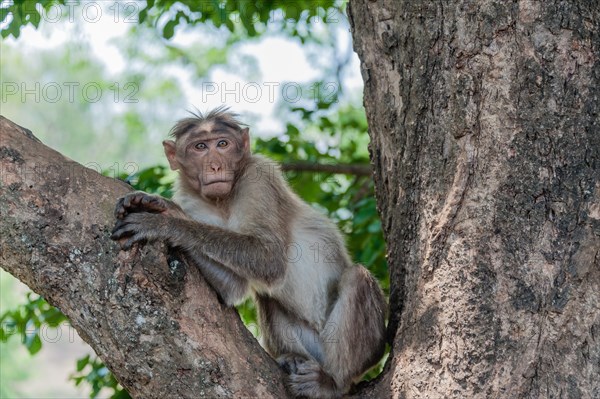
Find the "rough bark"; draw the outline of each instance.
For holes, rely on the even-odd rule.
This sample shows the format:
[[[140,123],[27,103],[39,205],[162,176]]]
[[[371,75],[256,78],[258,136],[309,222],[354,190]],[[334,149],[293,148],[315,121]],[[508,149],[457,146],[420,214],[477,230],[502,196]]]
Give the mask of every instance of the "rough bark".
[[[350,1],[349,12],[365,84],[364,103],[368,116],[378,204],[388,245],[391,280],[390,336],[393,354],[379,383],[368,388],[368,396],[402,398],[600,398],[600,58],[600,1],[515,1],[493,0],[432,1],[410,0]]]
[[[116,199],[130,189],[126,184],[103,176],[72,161],[43,145],[28,131],[0,116],[0,226],[1,230],[0,251],[1,266],[65,313],[84,340],[89,343],[133,397],[146,398],[279,398],[287,397],[282,383],[283,377],[276,364],[261,348],[241,322],[235,310],[222,305],[195,267],[190,267],[175,254],[167,254],[164,246],[149,246],[134,252],[120,252],[109,237],[114,220],[113,211]]]

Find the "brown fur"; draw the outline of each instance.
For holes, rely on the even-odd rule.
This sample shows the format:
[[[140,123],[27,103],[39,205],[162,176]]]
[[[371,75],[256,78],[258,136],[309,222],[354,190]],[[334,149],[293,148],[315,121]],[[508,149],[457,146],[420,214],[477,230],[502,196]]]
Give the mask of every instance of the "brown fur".
[[[236,116],[221,108],[205,115],[196,115],[178,122],[172,131],[176,141],[165,141],[165,151],[172,167],[181,171],[178,189],[173,202],[143,193],[133,193],[118,201],[116,213],[118,220],[113,235],[127,250],[134,242],[165,239],[171,246],[181,248],[199,268],[224,301],[232,306],[252,294],[256,300],[264,346],[288,374],[288,385],[294,395],[315,398],[339,397],[349,389],[350,385],[383,355],[385,301],[378,284],[365,268],[351,263],[342,238],[335,225],[305,203],[289,189],[278,168],[271,160],[249,154],[248,129],[240,126]]]

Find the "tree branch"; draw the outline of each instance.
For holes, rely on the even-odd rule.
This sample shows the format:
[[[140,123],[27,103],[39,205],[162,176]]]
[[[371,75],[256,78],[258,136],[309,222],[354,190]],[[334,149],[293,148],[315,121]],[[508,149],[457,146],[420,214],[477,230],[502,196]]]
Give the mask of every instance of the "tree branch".
[[[354,164],[334,164],[334,165],[303,162],[294,162],[292,163],[283,163],[281,167],[283,171],[313,172],[317,172],[339,174],[346,174],[360,176],[372,176],[372,169],[370,165]]]
[[[177,258],[177,254],[166,254],[166,247],[149,246],[122,253],[108,237],[114,221],[112,213],[116,198],[131,190],[126,184],[103,176],[72,161],[43,145],[28,131],[0,116],[0,254],[1,266],[65,313],[84,340],[90,344],[133,397],[154,398],[246,397],[277,398],[286,397],[282,373],[242,324],[235,310],[222,305],[196,269]]]

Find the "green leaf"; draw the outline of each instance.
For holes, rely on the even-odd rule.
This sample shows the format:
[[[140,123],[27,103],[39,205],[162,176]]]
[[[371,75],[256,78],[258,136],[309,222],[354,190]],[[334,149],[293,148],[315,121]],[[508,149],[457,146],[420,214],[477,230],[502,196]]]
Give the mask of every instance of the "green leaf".
[[[10,11],[10,7],[6,8],[0,8],[0,22],[4,22],[7,17],[8,16]]]
[[[27,13],[27,21],[32,24],[37,29],[41,20],[41,16],[38,11],[34,8],[34,9]]]
[[[66,316],[56,308],[52,307],[51,307],[43,313],[43,321],[49,325],[51,327],[56,327],[58,326],[63,322],[67,320]]]
[[[131,399],[130,394],[129,396],[128,392],[121,388],[120,390],[116,390],[114,394],[109,398],[111,399]]]
[[[165,25],[163,29],[163,33],[162,34],[165,39],[169,39],[173,37],[174,33],[175,26],[178,24],[178,20],[169,20]]]
[[[285,8],[285,17],[288,19],[297,20],[300,18],[302,10],[299,3],[297,2],[291,2],[289,6]]]
[[[9,25],[7,29],[3,30],[2,34],[3,34],[3,37],[7,37],[8,35],[12,35],[15,39],[19,37],[20,36],[21,20],[17,20],[16,16],[11,23]],[[5,36],[4,32],[7,32]]]
[[[148,10],[149,9],[145,8],[141,10],[138,15],[138,23],[141,24],[147,19],[148,15]]]
[[[31,355],[34,355],[40,351],[42,347],[42,342],[38,334],[36,333],[26,339],[26,346],[28,350]]]
[[[76,369],[77,372],[80,372],[89,364],[90,356],[89,354],[84,357],[80,359],[77,360]]]
[[[381,231],[381,222],[379,219],[375,219],[368,227],[367,229],[369,233],[377,233]],[[377,216],[375,215],[374,215],[375,217]]]

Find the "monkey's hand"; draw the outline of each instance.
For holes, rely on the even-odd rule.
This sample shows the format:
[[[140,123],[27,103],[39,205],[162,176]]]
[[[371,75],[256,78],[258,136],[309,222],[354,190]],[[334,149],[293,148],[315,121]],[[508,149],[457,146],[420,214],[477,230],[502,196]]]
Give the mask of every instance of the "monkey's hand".
[[[132,213],[146,212],[153,213],[166,213],[172,216],[186,218],[185,214],[178,205],[166,199],[156,195],[152,195],[139,191],[135,192],[129,193],[117,201],[115,212],[115,217],[120,220]]]
[[[173,218],[169,216],[153,213],[141,212],[139,213],[130,213],[120,219],[118,219],[112,232],[111,239],[118,241],[122,250],[128,250],[137,242],[144,243],[154,241],[161,239],[168,240],[169,236],[168,232],[172,230],[171,226]]]

